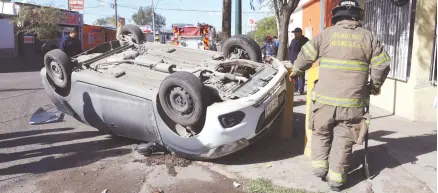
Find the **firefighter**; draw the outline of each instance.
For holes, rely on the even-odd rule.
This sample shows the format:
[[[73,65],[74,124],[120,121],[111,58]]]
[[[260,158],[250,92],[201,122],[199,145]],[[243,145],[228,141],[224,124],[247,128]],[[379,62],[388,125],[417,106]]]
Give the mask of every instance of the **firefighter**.
[[[315,85],[311,93],[311,98],[309,120],[309,127],[312,131],[311,156],[312,173],[323,180],[327,180],[328,184],[333,191],[341,191],[346,183],[349,164],[353,145],[362,143],[367,132],[370,117],[366,110],[369,105],[370,95],[378,95],[390,69],[390,59],[381,42],[368,31],[362,27],[359,21],[363,19],[363,11],[356,0],[341,0],[332,11],[332,26],[325,29],[318,35],[304,45],[295,62],[290,77],[291,79],[302,74],[311,67],[314,62],[319,59],[319,79],[315,81]],[[371,81],[367,82],[370,75]]]

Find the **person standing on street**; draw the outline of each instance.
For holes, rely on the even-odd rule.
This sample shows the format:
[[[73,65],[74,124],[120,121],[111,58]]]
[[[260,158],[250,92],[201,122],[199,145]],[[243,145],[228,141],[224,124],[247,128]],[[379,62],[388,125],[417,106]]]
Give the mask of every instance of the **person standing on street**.
[[[332,26],[325,29],[317,36],[305,44],[294,63],[290,78],[298,76],[310,68],[315,61],[319,58],[319,79],[315,81],[315,85],[311,93],[311,102],[309,120],[309,127],[312,131],[311,156],[314,175],[328,181],[330,188],[335,191],[341,191],[346,183],[349,164],[352,152],[352,145],[361,144],[365,139],[369,123],[370,116],[366,110],[369,106],[370,95],[378,95],[382,86],[385,81],[390,70],[390,58],[381,42],[367,30],[362,27],[359,21],[363,19],[363,10],[356,0],[341,0],[337,6],[332,11]],[[368,81],[370,75],[370,83]]]
[[[279,41],[277,37],[278,36],[273,36],[274,41],[276,48],[279,48]]]
[[[74,56],[81,53],[82,51],[82,46],[80,41],[78,37],[77,36],[77,28],[73,28],[70,32],[69,36],[66,36],[61,42],[59,47],[62,50],[70,57]]]
[[[276,55],[277,48],[276,47],[274,41],[273,43],[273,39],[272,36],[267,36],[265,40],[265,44],[261,46],[262,53],[264,53],[270,56],[271,56],[275,57]]]
[[[306,37],[302,35],[302,29],[300,28],[296,28],[291,32],[294,33],[294,39],[292,39],[290,44],[289,51],[289,59],[292,65],[294,64],[294,62],[296,59],[301,50],[302,46],[310,40]],[[301,74],[303,75],[297,77],[298,81],[298,86],[295,82],[295,90],[299,91],[300,95],[304,94],[305,80],[305,73]]]

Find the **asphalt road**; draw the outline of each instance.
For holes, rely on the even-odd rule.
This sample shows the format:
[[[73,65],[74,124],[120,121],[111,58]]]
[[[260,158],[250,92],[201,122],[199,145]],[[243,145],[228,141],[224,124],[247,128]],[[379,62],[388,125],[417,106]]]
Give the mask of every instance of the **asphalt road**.
[[[40,107],[49,108],[51,104],[44,92],[39,76],[42,58],[23,58],[19,60],[0,60],[0,193],[22,193],[47,192],[51,193],[68,192],[101,192],[107,189],[108,193],[117,192],[127,193],[132,192],[150,192],[161,187],[166,193],[173,192],[242,192],[237,188],[232,187],[233,181],[194,163],[187,167],[176,167],[177,176],[170,176],[165,165],[148,166],[143,162],[133,161],[146,158],[133,151],[138,141],[116,138],[111,138],[67,116],[64,122],[42,125],[32,125],[28,123],[32,114]]]

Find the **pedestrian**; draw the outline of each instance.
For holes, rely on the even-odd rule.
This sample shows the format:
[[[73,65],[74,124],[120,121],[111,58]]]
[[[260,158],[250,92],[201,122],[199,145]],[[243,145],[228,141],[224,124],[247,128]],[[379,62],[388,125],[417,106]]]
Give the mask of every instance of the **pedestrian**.
[[[262,44],[261,50],[264,52],[261,52],[267,54],[265,55],[274,56],[275,58],[277,51],[277,46],[276,48],[274,41],[273,43],[273,39],[272,36],[267,36],[265,40],[265,44],[263,46]]]
[[[310,40],[302,34],[302,29],[300,28],[296,28],[291,32],[294,33],[294,39],[291,40],[289,50],[289,59],[291,63],[292,64],[293,64],[301,50],[302,46]],[[295,82],[295,90],[299,91],[300,95],[304,94],[305,80],[305,73],[303,73],[303,74],[297,77],[297,82]]]
[[[81,53],[82,51],[82,46],[80,41],[78,37],[77,36],[77,32],[78,32],[77,28],[73,28],[70,32],[69,36],[67,36],[64,38],[62,40],[59,47],[62,50],[70,57],[74,56]]]
[[[274,42],[277,49],[279,48],[279,41],[277,37],[278,36],[273,36]]]
[[[315,82],[311,95],[309,122],[309,127],[312,131],[311,156],[314,175],[328,181],[330,188],[335,191],[341,191],[346,183],[349,164],[352,152],[352,145],[361,143],[365,138],[369,124],[369,115],[366,109],[369,105],[370,95],[379,95],[381,87],[385,81],[390,70],[390,58],[381,42],[367,30],[362,27],[359,21],[363,19],[364,11],[356,0],[341,0],[332,11],[332,26],[325,29],[313,39],[306,43],[294,63],[290,78],[298,76],[310,68],[315,61],[319,58],[319,78]],[[367,81],[370,75],[370,82]]]

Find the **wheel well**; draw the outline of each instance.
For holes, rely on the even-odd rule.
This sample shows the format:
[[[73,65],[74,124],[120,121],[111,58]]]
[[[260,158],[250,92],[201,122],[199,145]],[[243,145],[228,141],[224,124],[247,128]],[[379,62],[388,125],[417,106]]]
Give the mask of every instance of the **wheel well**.
[[[160,117],[169,129],[170,129],[176,134],[182,137],[180,133],[178,132],[177,127],[183,127],[180,125],[171,120],[168,116],[164,111],[162,106],[161,105],[159,95],[158,97],[158,93],[156,96],[156,106],[157,112]],[[201,119],[196,126],[193,126],[192,129],[196,134],[196,135],[200,133],[201,132],[203,128],[205,123],[205,119],[206,115],[204,114]],[[185,128],[187,129],[189,127],[184,127]]]

